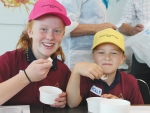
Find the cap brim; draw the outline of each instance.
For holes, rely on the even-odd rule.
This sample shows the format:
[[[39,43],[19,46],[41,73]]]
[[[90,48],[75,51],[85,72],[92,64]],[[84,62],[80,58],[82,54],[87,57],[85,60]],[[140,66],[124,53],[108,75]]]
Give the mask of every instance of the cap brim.
[[[46,12],[41,14],[40,14],[34,17],[35,18],[31,18],[27,21],[30,21],[40,17],[47,14],[52,14],[57,16],[60,17],[66,26],[69,26],[71,23],[70,19],[66,16],[60,13],[56,12]]]
[[[116,44],[114,40],[113,42],[111,41],[101,41],[101,42],[92,47],[91,49],[93,49],[99,45],[101,44],[108,43],[114,44],[118,47],[124,52],[125,52],[125,50]]]
[[[53,14],[61,18],[67,27],[68,26],[72,23],[71,22],[70,19],[66,16],[60,13],[51,13],[49,14]]]

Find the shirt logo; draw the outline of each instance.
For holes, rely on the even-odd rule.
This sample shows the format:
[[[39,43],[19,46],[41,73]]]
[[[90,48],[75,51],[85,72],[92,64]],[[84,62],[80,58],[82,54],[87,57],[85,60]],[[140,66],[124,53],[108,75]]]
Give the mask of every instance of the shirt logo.
[[[121,99],[124,99],[123,94],[121,92],[119,96],[117,96]]]
[[[55,8],[59,10],[59,11],[63,11],[58,7],[54,5],[48,4],[47,5],[43,5],[41,6],[42,8],[45,7]]]
[[[59,83],[57,82],[55,86],[55,87],[59,87]]]
[[[94,85],[93,85],[90,90],[90,91],[99,96],[101,96],[102,92],[102,89],[97,87]]]

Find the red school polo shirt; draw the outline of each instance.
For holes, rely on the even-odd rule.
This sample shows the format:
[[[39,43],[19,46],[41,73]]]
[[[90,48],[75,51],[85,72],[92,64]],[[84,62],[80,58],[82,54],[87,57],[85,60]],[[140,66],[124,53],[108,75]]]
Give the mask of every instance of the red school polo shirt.
[[[64,91],[64,92],[66,91],[66,87],[71,73],[68,67],[61,61],[56,58],[54,59],[53,60],[53,66],[50,70],[46,78],[42,80],[37,82],[33,82],[29,84],[18,93],[5,103],[3,104],[6,105],[27,105],[38,104],[42,104],[39,100],[39,87],[42,86],[48,85],[49,86],[54,86],[58,87]],[[23,70],[27,68],[30,63],[34,60],[36,60],[31,50],[32,49],[27,49],[26,51],[18,49],[13,51],[7,52],[4,54],[0,56],[0,82],[1,82],[5,81],[19,73],[20,70]]]
[[[114,78],[116,79],[114,81],[110,87],[105,85],[107,84],[105,83],[101,80],[94,80],[94,81],[89,78],[81,76],[83,77],[81,77],[80,88],[80,94],[82,98],[82,103],[80,104],[86,104],[86,98],[91,97],[97,97],[99,96],[90,91],[91,87],[95,85],[97,87],[102,89],[102,94],[111,94],[116,96],[120,98],[122,98],[131,102],[131,104],[144,104],[139,88],[137,81],[134,77],[134,76],[131,75],[124,72],[121,72],[117,71],[116,76],[119,76]]]

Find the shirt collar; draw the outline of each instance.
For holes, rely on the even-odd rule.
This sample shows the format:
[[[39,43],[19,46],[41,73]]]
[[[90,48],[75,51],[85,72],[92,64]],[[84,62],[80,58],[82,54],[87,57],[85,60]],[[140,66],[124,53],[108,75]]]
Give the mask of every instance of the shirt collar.
[[[101,82],[104,88],[105,93],[106,93],[114,87],[115,87],[115,86],[119,81],[120,83],[120,74],[118,70],[117,69],[116,75],[114,80],[110,86],[108,85],[106,85],[108,84],[100,79],[101,80],[94,80],[95,83],[97,83]]]
[[[32,48],[29,48],[25,50],[26,58],[26,60],[30,63],[34,61],[35,60],[37,60],[34,55],[31,49]],[[57,58],[58,57],[54,58],[52,62],[53,66],[50,68],[55,69],[57,69]]]
[[[117,70],[115,78],[113,82],[117,83],[120,82],[120,74],[118,70]]]

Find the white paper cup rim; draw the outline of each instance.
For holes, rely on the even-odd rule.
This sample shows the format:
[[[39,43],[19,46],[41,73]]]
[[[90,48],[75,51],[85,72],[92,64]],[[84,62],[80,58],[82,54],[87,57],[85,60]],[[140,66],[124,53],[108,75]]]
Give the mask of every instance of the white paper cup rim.
[[[108,99],[104,100],[100,103],[102,104],[114,106],[121,106],[130,105],[130,102],[126,100],[120,99]]]
[[[86,99],[88,101],[99,102],[108,98],[96,97],[90,97]]]
[[[60,88],[53,86],[41,86],[39,89],[40,92],[50,95],[54,95],[62,93],[62,90]],[[50,90],[50,89],[54,91],[53,93],[49,93],[48,90]]]

